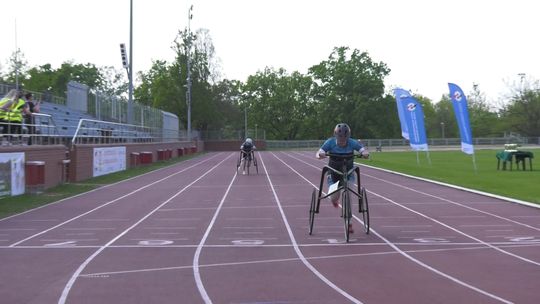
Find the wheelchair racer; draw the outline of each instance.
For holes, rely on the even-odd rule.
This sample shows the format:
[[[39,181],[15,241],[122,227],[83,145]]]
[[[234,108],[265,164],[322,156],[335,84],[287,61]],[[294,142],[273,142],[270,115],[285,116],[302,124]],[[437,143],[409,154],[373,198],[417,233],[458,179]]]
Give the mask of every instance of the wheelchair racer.
[[[246,139],[242,144],[240,147],[241,153],[242,153],[242,157],[240,166],[243,168],[243,162],[247,160],[251,160],[251,152],[256,148],[251,138],[246,138]],[[243,175],[247,174],[246,173],[244,169],[243,171]]]
[[[360,152],[363,158],[369,158],[369,153],[358,140],[350,139],[351,133],[350,127],[345,123],[338,123],[334,129],[334,137],[327,139],[316,154],[316,159],[322,159],[326,157],[326,153],[346,155],[354,153],[354,151]],[[343,161],[347,162],[346,166],[349,171],[353,166],[353,158],[345,160],[330,156],[328,166],[338,171],[342,171]],[[333,172],[327,176],[328,186],[340,181],[340,175]],[[337,191],[331,195],[331,200],[334,207],[338,208],[341,191]],[[353,228],[351,223],[348,228],[350,233],[354,233]],[[349,180],[354,182],[354,175],[351,175]]]

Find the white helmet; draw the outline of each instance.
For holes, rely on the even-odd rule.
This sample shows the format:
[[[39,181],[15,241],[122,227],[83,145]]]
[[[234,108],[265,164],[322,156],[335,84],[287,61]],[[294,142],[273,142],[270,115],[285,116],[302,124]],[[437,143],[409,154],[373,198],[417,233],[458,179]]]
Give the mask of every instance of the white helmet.
[[[246,143],[252,144],[253,142],[251,138],[247,138],[246,141]]]

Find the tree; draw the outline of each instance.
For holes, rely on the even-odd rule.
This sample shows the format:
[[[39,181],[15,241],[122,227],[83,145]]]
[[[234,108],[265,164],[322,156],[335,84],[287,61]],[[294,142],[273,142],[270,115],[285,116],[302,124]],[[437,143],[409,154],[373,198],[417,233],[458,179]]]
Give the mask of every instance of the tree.
[[[437,118],[435,107],[430,99],[426,97],[419,95],[415,95],[415,97],[422,106],[424,115],[424,124],[427,138],[436,136],[441,133],[439,131],[441,127],[440,122]],[[442,127],[445,127],[444,124]]]
[[[431,134],[437,134],[436,136],[448,138],[459,138],[459,131],[455,117],[454,111],[451,99],[448,95],[443,95],[438,103],[434,105],[435,119],[431,122],[430,128],[433,133]]]
[[[312,92],[314,84],[311,77],[303,75],[298,72],[294,72],[289,75],[284,69],[274,70],[268,67],[261,71],[257,72],[256,75],[250,76],[242,89],[243,95],[241,106],[242,108],[247,107],[251,120],[256,122],[260,127],[266,130],[267,138],[272,139],[282,139],[286,140],[297,139],[303,134],[308,134],[305,122],[305,117],[313,117],[315,113],[313,110]]]
[[[25,80],[27,76],[28,64],[25,58],[24,54],[20,49],[16,49],[18,50],[14,51],[8,61],[8,70],[3,77],[2,77],[4,81],[12,83],[16,83],[20,84]]]
[[[468,107],[471,129],[474,137],[482,137],[493,136],[501,132],[502,123],[501,125],[496,112],[491,110],[489,105],[486,100],[485,94],[480,91],[478,84],[473,84],[473,90],[468,99]]]
[[[142,84],[135,89],[135,97],[142,103],[176,114],[187,127],[187,91],[186,82],[188,69],[186,61],[190,58],[191,85],[192,115],[192,125],[194,129],[205,130],[220,126],[220,108],[214,104],[218,101],[213,94],[211,80],[217,78],[213,76],[217,71],[217,67],[212,65],[214,61],[214,49],[207,30],[201,29],[195,33],[180,30],[177,35],[172,47],[176,54],[175,62],[171,63],[163,61],[155,61],[148,72],[138,73]]]
[[[536,137],[540,136],[540,90],[532,88],[530,89],[525,89],[522,93],[515,95],[508,106],[502,111],[503,117],[510,128],[525,136]]]
[[[388,75],[390,71],[383,62],[374,63],[367,53],[355,49],[350,51],[348,47],[335,48],[327,60],[310,68],[309,73],[317,84],[315,94],[317,113],[319,124],[317,138],[323,138],[328,136],[328,130],[340,122],[347,122],[351,127],[354,133],[363,138],[372,138],[375,134],[375,125],[380,124],[373,121],[380,113],[372,113],[374,109],[382,109],[376,103],[386,100],[383,96],[384,90],[384,77]]]

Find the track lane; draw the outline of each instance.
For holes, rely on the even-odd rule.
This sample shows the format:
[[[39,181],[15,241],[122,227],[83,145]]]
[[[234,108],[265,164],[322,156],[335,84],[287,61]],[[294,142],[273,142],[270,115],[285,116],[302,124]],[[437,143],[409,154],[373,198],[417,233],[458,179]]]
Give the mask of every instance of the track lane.
[[[166,183],[171,177],[182,176],[186,172],[204,164],[217,155],[200,157],[197,161],[182,165],[174,165],[156,173],[143,175],[139,178],[134,178],[105,187],[95,191],[88,192],[54,203],[49,204],[39,208],[34,209],[19,215],[10,217],[0,221],[0,233],[4,233],[0,246],[5,246],[14,247],[22,244],[34,238],[45,234],[52,230],[67,226],[70,222],[82,217],[102,212],[104,207],[124,201],[128,201],[137,195],[144,195],[144,191],[159,191],[160,184]],[[119,220],[123,220],[120,215]]]
[[[315,235],[309,236],[307,232],[307,218],[312,185],[290,169],[295,170],[318,186],[320,169],[311,166],[323,164],[312,159],[312,154],[262,152],[269,176],[238,176],[233,180],[236,159],[232,157],[118,238],[92,259],[78,276],[69,294],[69,302],[172,303],[203,303],[193,271],[195,265],[208,298],[215,303],[281,302],[296,303],[351,303],[348,299],[331,288],[306,267],[305,260],[328,280],[353,298],[353,302],[476,303],[501,303],[495,299],[465,288],[404,258],[402,252],[426,264],[497,295],[518,303],[537,303],[534,285],[538,280],[538,272],[522,260],[517,268],[515,258],[497,258],[497,266],[489,258],[494,250],[406,209],[395,205],[390,200],[477,237],[488,243],[513,252],[527,253],[527,258],[535,259],[538,246],[533,240],[513,241],[506,239],[508,227],[483,227],[482,233],[476,234],[479,225],[490,225],[490,215],[485,213],[471,214],[472,210],[464,207],[504,209],[504,205],[477,196],[472,200],[460,191],[437,189],[436,195],[412,181],[391,184],[369,177],[363,179],[370,191],[380,185],[383,196],[370,195],[374,229],[384,240],[376,235],[363,235],[357,223],[353,243],[343,244],[343,224],[338,211],[324,201],[317,219]],[[10,302],[54,302],[65,281],[58,278],[70,276],[82,261],[104,246],[103,242],[126,227],[125,219],[134,224],[134,218],[126,213],[148,214],[149,210],[133,208],[143,200],[152,200],[151,196],[135,195],[131,201],[111,205],[110,210],[83,221],[76,220],[62,228],[64,234],[86,238],[91,230],[98,240],[71,244],[56,244],[31,241],[9,249],[7,265],[0,265],[1,272],[19,274],[23,268],[33,284],[12,284],[13,278],[3,278],[1,283],[20,291],[27,290],[24,296],[9,292],[2,292]],[[537,217],[517,212],[512,214],[512,220],[535,228]],[[161,199],[175,187],[174,183],[161,183],[152,194]],[[286,224],[293,237],[305,261],[299,258],[291,241]],[[16,229],[23,229],[33,222],[19,222]],[[380,173],[362,168],[363,173],[374,176]],[[197,177],[192,175],[181,183],[185,186]],[[14,265],[9,262],[15,254],[21,257]],[[435,242],[436,231],[446,242]],[[396,189],[405,195],[386,195]],[[192,261],[199,247],[199,263]],[[205,242],[201,245],[205,231],[209,231]],[[38,218],[34,220],[47,222],[50,218]],[[286,163],[279,161],[273,154],[279,155]],[[434,196],[446,193],[442,200]],[[515,223],[521,229],[532,229]],[[403,189],[403,184],[414,190]],[[511,230],[517,233],[531,231]]]
[[[532,278],[538,279],[538,270],[534,270],[538,256],[538,252],[534,242],[525,243],[507,242],[502,243],[503,248],[493,246],[487,241],[477,239],[473,236],[472,240],[483,246],[492,246],[489,250],[482,249],[482,255],[488,254],[491,258],[479,258],[480,254],[474,254],[480,250],[466,250],[460,251],[460,259],[456,253],[451,255],[426,253],[421,255],[424,262],[425,256],[436,257],[443,257],[436,263],[431,264],[457,278],[463,278],[468,282],[472,282],[483,289],[502,294],[508,299],[516,298],[516,290],[520,290],[517,301],[534,302],[539,298],[532,291],[534,283],[530,283]],[[416,250],[421,244],[442,247],[462,241],[463,233],[461,232],[456,236],[457,229],[447,225],[441,230],[439,225],[418,222],[416,216],[405,213],[395,213],[396,209],[392,204],[383,203],[379,204],[371,204],[373,200],[369,200],[372,211],[372,218],[376,213],[381,215],[371,222],[380,234],[390,237],[392,243],[399,240],[392,236],[407,235],[402,238],[413,241],[411,245],[401,247],[407,250]],[[410,202],[408,193],[401,193],[405,191],[401,188],[397,191],[390,184],[380,185],[380,179],[378,179],[380,191],[384,191],[385,196],[377,195],[387,201],[391,200],[384,196],[396,197],[397,201],[406,203],[399,208],[412,208],[411,211],[419,206],[428,207],[433,217],[433,211],[441,216],[447,216],[448,210],[444,208],[434,208],[431,200],[423,204],[425,197],[416,197],[413,205],[407,205],[406,201]],[[510,259],[500,256],[500,252],[504,251],[508,252],[517,250],[526,251],[535,256],[533,260],[505,253]],[[377,184],[372,182],[367,178],[363,177],[363,182],[368,190],[372,191]],[[443,201],[442,205],[464,210],[471,216],[471,210]],[[433,235],[425,235],[431,231],[442,231],[446,228],[446,233],[433,237]],[[463,264],[463,260],[473,263],[469,267],[457,267],[456,265]],[[314,161],[310,159],[307,155],[303,154],[309,166],[313,166]],[[508,274],[509,267],[520,271],[516,273]],[[533,208],[509,204],[515,208],[524,208],[529,210]],[[413,180],[395,185],[406,187],[400,184],[413,183]],[[495,276],[503,278],[503,280],[491,280]],[[415,185],[409,189],[418,189],[423,187]],[[363,170],[363,175],[368,176],[367,170]],[[496,216],[491,220],[500,221]],[[430,184],[424,187],[431,190]],[[463,221],[471,218],[466,217],[461,219]],[[476,213],[472,212],[473,220]],[[419,245],[413,245],[416,240]],[[470,242],[472,237],[467,236]],[[486,271],[477,271],[482,268]],[[432,196],[427,197],[433,201]],[[413,211],[418,215],[420,215],[417,211]],[[406,235],[404,229],[408,230]],[[469,259],[465,260],[468,255]],[[462,192],[458,190],[453,191]]]
[[[203,300],[207,303],[301,303],[343,303],[348,296],[330,283],[321,281],[306,266],[306,261],[294,250],[294,239],[292,245],[286,222],[282,220],[279,199],[275,195],[271,181],[272,177],[266,176],[265,153],[259,153],[259,175],[238,176],[231,186],[230,191],[223,199],[215,215],[215,220],[207,232],[207,237],[204,241],[205,248],[200,247],[200,264],[219,266],[200,268],[201,286],[204,282]],[[353,303],[362,303],[353,298]],[[294,276],[288,275],[294,271]],[[232,275],[235,280],[229,280]]]

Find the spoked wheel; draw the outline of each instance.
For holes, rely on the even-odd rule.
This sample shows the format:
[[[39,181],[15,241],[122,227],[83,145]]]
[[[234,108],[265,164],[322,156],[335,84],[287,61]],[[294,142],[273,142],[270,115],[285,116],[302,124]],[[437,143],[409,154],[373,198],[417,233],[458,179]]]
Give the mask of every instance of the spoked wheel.
[[[245,174],[247,165],[247,158],[245,157],[243,157],[242,162],[242,166],[243,174]]]
[[[366,189],[363,186],[361,189],[361,194],[359,200],[359,211],[362,215],[363,219],[365,233],[369,235],[370,227],[369,209],[367,193]]]
[[[345,238],[346,242],[349,242],[349,238],[350,232],[349,227],[351,224],[352,213],[351,206],[349,198],[349,194],[347,190],[342,193],[342,214],[344,221],[345,234]]]
[[[311,200],[309,215],[309,234],[312,235],[313,230],[314,220],[316,209],[316,202],[317,200],[316,195],[316,191],[317,190],[313,189]]]
[[[240,155],[237,161],[237,163],[236,170],[238,171],[239,166],[240,168],[242,157],[242,153],[240,153]]]
[[[252,157],[253,161],[253,164],[256,169],[256,173],[258,174],[258,166],[255,155],[253,153]]]

